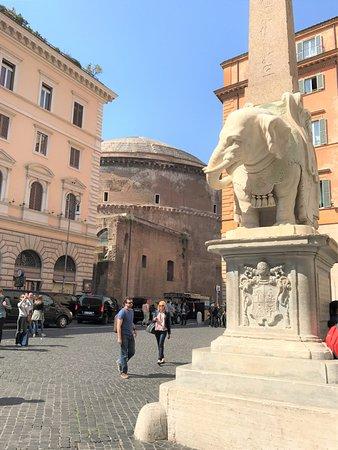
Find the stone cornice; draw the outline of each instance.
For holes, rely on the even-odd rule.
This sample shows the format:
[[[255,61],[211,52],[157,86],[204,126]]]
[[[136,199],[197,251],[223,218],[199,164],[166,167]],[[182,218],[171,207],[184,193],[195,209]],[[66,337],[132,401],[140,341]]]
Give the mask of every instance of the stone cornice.
[[[153,159],[139,158],[121,157],[105,156],[101,156],[100,161],[100,168],[119,165],[120,166],[126,166],[151,167],[159,169],[164,170],[178,171],[186,173],[195,173],[201,175],[205,177],[202,167],[199,167],[186,164],[179,163],[175,163]]]
[[[36,37],[26,29],[17,24],[5,15],[0,12],[0,31],[16,41],[43,59],[51,64],[56,68],[87,88],[105,102],[110,102],[116,98],[117,94],[112,91],[99,81],[91,77],[84,71],[55,50],[49,45]]]
[[[297,62],[299,75],[301,77],[307,73],[308,71],[312,71],[317,68],[319,69],[324,68],[332,64],[332,63],[337,64],[338,58],[338,49],[335,49],[319,54],[301,61]],[[240,81],[240,82],[225,86],[214,91],[215,94],[221,102],[228,99],[234,98],[238,95],[244,95],[245,89],[248,85],[248,79]]]
[[[98,213],[103,215],[116,214],[116,211],[121,210],[124,212],[127,210],[131,210],[135,211],[139,210],[150,211],[164,211],[170,213],[182,214],[195,216],[204,217],[215,220],[216,221],[220,221],[220,217],[213,213],[196,210],[192,208],[177,208],[166,206],[153,205],[149,204],[142,205],[123,203],[125,204],[112,204],[100,203],[98,206]]]

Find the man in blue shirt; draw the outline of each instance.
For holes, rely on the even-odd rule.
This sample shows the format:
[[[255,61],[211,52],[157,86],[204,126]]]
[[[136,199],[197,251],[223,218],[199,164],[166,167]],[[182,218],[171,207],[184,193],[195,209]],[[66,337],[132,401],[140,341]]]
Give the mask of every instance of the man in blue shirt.
[[[122,379],[128,379],[128,368],[127,363],[132,357],[135,353],[135,342],[136,332],[134,322],[133,300],[127,297],[123,302],[123,308],[119,312],[117,316],[117,340],[121,347],[120,357],[117,361],[119,371]]]

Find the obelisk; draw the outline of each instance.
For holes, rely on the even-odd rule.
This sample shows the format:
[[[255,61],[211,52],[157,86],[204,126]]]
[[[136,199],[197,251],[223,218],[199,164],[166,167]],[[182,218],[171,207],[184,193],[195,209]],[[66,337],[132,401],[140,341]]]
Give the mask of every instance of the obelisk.
[[[247,97],[248,101],[256,105],[272,102],[280,99],[283,93],[288,92],[298,92],[298,76],[296,56],[292,4],[291,0],[250,0],[249,33],[249,59],[248,80],[249,80]]]

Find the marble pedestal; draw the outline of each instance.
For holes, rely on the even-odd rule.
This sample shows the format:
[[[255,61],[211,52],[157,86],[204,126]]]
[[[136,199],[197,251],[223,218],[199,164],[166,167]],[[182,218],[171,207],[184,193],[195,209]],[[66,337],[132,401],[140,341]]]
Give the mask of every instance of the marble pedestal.
[[[195,449],[334,449],[338,448],[338,361],[333,359],[330,351],[321,340],[326,333],[330,295],[330,268],[338,259],[337,243],[325,235],[319,235],[309,227],[295,226],[280,226],[248,230],[240,229],[229,232],[223,240],[207,242],[208,250],[219,254],[225,259],[227,266],[227,331],[207,348],[193,350],[192,364],[178,367],[175,380],[161,385],[159,407],[167,420],[167,436],[161,436]],[[151,442],[153,436],[159,436],[154,422],[142,415],[144,426],[138,422],[138,429],[148,430],[141,435],[136,431],[135,436]]]

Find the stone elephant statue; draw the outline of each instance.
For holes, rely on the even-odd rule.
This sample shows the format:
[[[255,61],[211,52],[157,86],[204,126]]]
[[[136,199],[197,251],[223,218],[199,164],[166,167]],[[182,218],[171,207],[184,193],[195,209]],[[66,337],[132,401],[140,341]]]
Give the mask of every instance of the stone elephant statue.
[[[262,214],[269,212],[268,208],[275,207],[275,222],[268,225],[291,224],[305,224],[318,228],[319,184],[316,157],[312,143],[310,114],[303,108],[299,92],[295,94],[285,93],[280,101],[261,106],[248,105],[229,114],[220,133],[219,141],[204,171],[211,188],[222,189],[233,183],[235,206],[235,220],[246,228],[259,227],[262,222]]]

